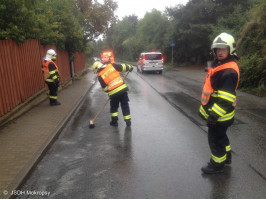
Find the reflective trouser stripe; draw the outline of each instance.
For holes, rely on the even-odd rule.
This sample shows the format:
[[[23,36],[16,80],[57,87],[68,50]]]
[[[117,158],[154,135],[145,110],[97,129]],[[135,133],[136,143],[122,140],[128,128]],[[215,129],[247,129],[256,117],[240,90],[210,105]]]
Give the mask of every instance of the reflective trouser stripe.
[[[231,151],[231,146],[229,145],[227,146],[226,147],[226,152]]]
[[[50,99],[57,99],[57,96],[49,96]]]
[[[128,116],[124,116],[125,121],[126,120],[131,119],[131,115],[126,115]]]
[[[113,117],[117,117],[118,116],[118,112],[114,112],[116,113],[111,113],[112,118]]]
[[[224,156],[220,157],[215,156],[212,154],[211,153],[212,160],[216,163],[221,163],[225,161],[226,159],[226,153]]]

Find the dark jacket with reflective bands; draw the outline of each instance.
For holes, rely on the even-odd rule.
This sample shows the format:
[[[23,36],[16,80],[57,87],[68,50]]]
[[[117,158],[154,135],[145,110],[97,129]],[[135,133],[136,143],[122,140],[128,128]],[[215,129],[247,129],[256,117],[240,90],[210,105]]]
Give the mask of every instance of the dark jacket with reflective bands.
[[[47,84],[52,83],[59,83],[60,79],[58,67],[57,67],[56,63],[51,60],[47,61],[48,60],[43,60],[42,65],[42,70],[44,75],[44,79]]]
[[[239,80],[239,70],[237,65],[233,58],[230,58],[220,63],[217,59],[213,64],[213,67],[208,73],[205,80],[203,91],[202,90],[201,105],[199,111],[200,116],[206,119],[211,116],[217,120],[217,124],[220,125],[229,126],[233,123],[235,114],[236,98],[236,92]]]
[[[103,91],[108,92],[109,97],[111,98],[116,96],[129,90],[128,89],[128,88],[124,81],[121,77],[119,73],[120,72],[124,72],[129,71],[133,68],[131,67],[133,66],[125,64],[111,63],[113,64],[109,64],[104,68],[99,70],[98,79],[103,89]]]

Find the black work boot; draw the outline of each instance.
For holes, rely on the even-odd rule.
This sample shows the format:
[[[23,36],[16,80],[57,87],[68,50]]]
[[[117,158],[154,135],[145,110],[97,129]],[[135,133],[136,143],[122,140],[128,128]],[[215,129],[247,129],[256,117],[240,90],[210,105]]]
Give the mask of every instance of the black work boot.
[[[227,154],[225,164],[230,165],[232,162],[232,155],[231,151],[228,151]]]
[[[127,127],[130,127],[131,125],[131,120],[129,119],[127,120],[125,120]]]
[[[112,120],[110,123],[111,126],[118,126],[118,124],[117,120]]]
[[[56,106],[61,105],[61,103],[57,101],[55,102],[51,102],[50,105],[52,106]]]
[[[201,169],[203,173],[207,174],[211,174],[222,173],[223,171],[223,167],[224,167],[223,165],[218,167],[211,163],[208,163],[207,166],[202,167]]]

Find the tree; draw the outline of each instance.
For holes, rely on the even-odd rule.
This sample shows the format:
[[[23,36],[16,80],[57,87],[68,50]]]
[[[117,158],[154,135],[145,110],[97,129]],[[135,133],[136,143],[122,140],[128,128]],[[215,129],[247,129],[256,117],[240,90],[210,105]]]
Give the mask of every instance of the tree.
[[[1,0],[0,7],[0,38],[1,40],[10,38],[11,39],[15,40],[17,42],[23,42],[27,39],[36,37],[34,30],[33,30],[28,27],[35,27],[35,22],[34,18],[35,14],[32,10],[28,9],[25,5],[25,0]]]
[[[168,8],[167,11],[170,17],[171,21],[171,26],[173,26],[171,29],[172,33],[171,34],[172,40],[176,42],[175,53],[175,62],[191,62],[204,63],[209,50],[210,41],[208,37],[211,33],[211,24],[215,22],[214,15],[214,4],[204,0],[198,0],[196,1],[189,1],[186,6],[178,6],[174,8]]]
[[[238,38],[241,30],[244,25],[248,20],[248,13],[252,7],[253,1],[247,0],[238,1],[234,0],[236,1],[222,2],[222,1],[217,5],[215,5],[215,10],[220,10],[218,11],[220,12],[216,11],[216,23],[212,25],[212,33],[210,36],[211,39],[215,38],[216,36],[222,32],[226,32]],[[225,5],[227,2],[226,7]]]
[[[164,41],[167,29],[169,22],[166,16],[164,15],[159,11],[155,9],[154,8],[151,12],[147,12],[142,20],[141,19],[137,25],[137,31],[136,35],[141,45],[142,52],[143,51],[162,50],[163,44],[164,46]]]
[[[112,38],[112,46],[115,52],[115,54],[119,56],[119,57],[130,58],[130,52],[131,50],[129,46],[128,45],[128,39],[134,36],[136,32],[136,23],[137,17],[135,16],[126,16],[120,21],[116,24],[114,26]]]
[[[55,44],[60,49],[66,49],[70,54],[76,51],[82,51],[88,46],[87,43],[101,34],[105,33],[110,24],[115,20],[113,13],[117,6],[118,5],[111,0],[105,0],[103,5],[96,1],[92,2],[92,0],[1,0],[0,5],[0,39],[12,39],[18,42],[23,42],[28,39],[32,39],[39,38],[42,44]]]
[[[245,88],[255,88],[255,92],[259,95],[266,95],[266,68],[265,70],[266,62],[265,54],[266,52],[266,42],[265,38],[266,32],[266,24],[265,20],[266,14],[265,15],[266,5],[266,1],[260,0],[254,7],[252,11],[252,15],[250,18],[249,22],[245,25],[240,34],[240,38],[237,44],[237,48],[241,63],[240,62],[241,76],[240,83],[240,87]]]
[[[114,16],[114,12],[117,8],[117,3],[111,0],[104,0],[104,4],[101,4],[96,1],[92,4],[92,0],[75,0],[76,7],[81,13],[80,22],[83,28],[84,34],[86,39],[91,40],[96,38],[101,34],[102,34],[106,33],[111,24],[112,24],[117,20]]]

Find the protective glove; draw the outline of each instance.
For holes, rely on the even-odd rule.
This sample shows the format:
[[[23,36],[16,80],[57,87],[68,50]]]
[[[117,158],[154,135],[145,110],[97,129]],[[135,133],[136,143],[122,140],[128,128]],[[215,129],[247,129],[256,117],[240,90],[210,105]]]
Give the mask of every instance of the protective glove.
[[[215,126],[217,122],[217,119],[211,116],[209,116],[207,120],[207,125],[210,126]]]
[[[134,71],[133,70],[133,66],[130,65],[129,73],[130,72]]]

